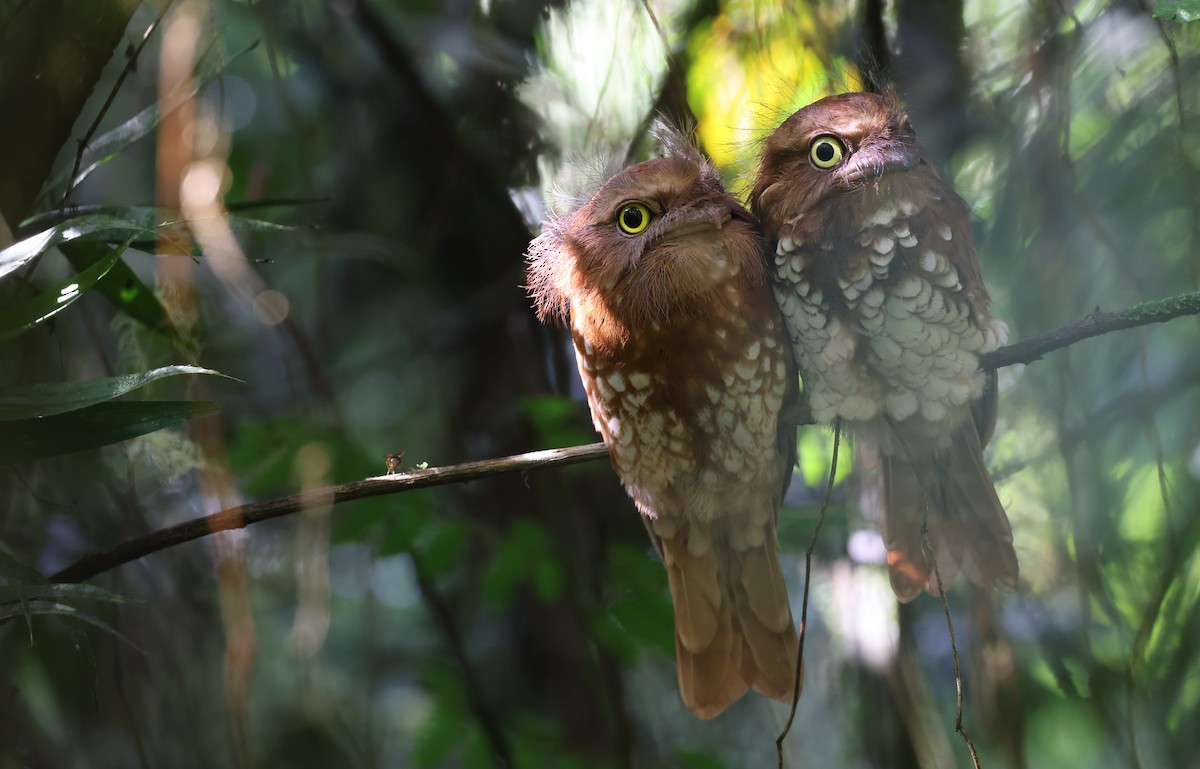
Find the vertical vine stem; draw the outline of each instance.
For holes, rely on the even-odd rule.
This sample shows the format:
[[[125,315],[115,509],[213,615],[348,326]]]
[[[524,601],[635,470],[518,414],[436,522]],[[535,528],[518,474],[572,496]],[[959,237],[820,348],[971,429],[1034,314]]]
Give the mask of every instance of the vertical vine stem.
[[[923,548],[933,567],[934,574],[951,644],[956,690],[956,714],[955,731],[962,737],[971,757],[974,769],[982,769],[977,751],[970,736],[963,724],[963,689],[959,653],[957,648],[956,635],[952,618],[937,562],[934,557],[932,545],[928,537],[927,529],[923,522],[922,528]]]
[[[834,424],[834,442],[828,479],[816,525],[805,555],[805,572],[798,643],[796,671],[794,683],[793,695],[788,718],[776,741],[778,768],[783,769],[784,764],[783,751],[783,743],[791,728],[795,718],[802,687],[804,647],[807,631],[807,614],[811,582],[812,562],[819,534],[823,524],[831,497],[836,474],[841,434],[841,421],[839,417]]]
[[[166,0],[140,42],[128,56],[123,68],[101,107],[83,136],[78,142],[74,163],[59,205],[60,209],[65,210],[69,198],[74,189],[81,167],[83,156],[87,147],[115,99],[124,81],[135,68],[140,55],[150,39],[176,0]]]
[[[922,520],[921,525],[922,551],[932,567],[938,595],[942,606],[951,644],[956,693],[956,711],[955,732],[962,737],[970,755],[974,769],[982,769],[978,754],[972,739],[963,724],[963,690],[960,660],[954,626],[942,578],[934,550],[928,533],[929,491],[930,487],[920,468],[920,464],[915,462],[901,433],[892,422],[893,433],[912,465],[922,492]]]

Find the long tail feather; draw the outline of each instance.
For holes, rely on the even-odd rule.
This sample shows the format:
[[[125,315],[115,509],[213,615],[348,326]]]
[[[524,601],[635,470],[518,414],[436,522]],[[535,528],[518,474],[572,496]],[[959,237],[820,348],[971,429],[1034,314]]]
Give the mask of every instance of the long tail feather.
[[[960,570],[979,587],[1015,591],[1019,573],[1010,524],[983,461],[982,447],[975,423],[967,422],[955,434],[947,451],[913,456],[900,453],[882,457],[885,514],[884,535],[888,551],[889,576],[895,593],[902,602],[911,600],[923,589],[937,595],[939,587],[923,545],[927,533],[943,588],[948,588]]]
[[[730,520],[709,526],[696,522],[673,528],[673,536],[657,538],[666,564],[675,611],[676,645],[680,691],[686,706],[702,719],[717,716],[752,687],[763,695],[790,701],[794,683],[797,640],[779,559],[773,521],[765,527],[764,536],[751,538],[732,536]]]

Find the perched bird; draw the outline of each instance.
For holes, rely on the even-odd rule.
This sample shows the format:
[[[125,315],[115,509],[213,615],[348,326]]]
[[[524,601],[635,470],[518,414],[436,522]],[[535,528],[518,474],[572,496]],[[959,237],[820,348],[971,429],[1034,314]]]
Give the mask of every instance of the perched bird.
[[[978,585],[1015,591],[1019,571],[1009,522],[985,466],[982,451],[994,428],[996,403],[994,374],[979,371],[978,357],[1006,342],[1007,326],[989,314],[989,301],[973,246],[968,207],[927,160],[894,91],[883,94],[849,93],[828,97],[796,112],[767,138],[752,196],[752,207],[775,248],[773,285],[816,421],[828,424],[840,417],[860,440],[879,450],[884,490],[884,531],[892,588],[906,602],[923,590],[938,591],[932,562],[923,548],[926,531],[944,588],[960,570]]]
[[[695,149],[676,141],[669,156],[636,164],[610,177],[586,203],[564,216],[552,219],[529,248],[528,287],[540,318],[569,320],[579,369],[595,426],[609,449],[612,464],[639,511],[667,569],[674,610],[679,687],[684,704],[700,718],[713,718],[751,687],[766,696],[790,700],[794,687],[797,640],[778,554],[776,519],[794,455],[794,430],[780,430],[778,415],[788,389],[795,386],[788,339],[768,283],[766,254],[752,217],[722,188],[714,168]]]

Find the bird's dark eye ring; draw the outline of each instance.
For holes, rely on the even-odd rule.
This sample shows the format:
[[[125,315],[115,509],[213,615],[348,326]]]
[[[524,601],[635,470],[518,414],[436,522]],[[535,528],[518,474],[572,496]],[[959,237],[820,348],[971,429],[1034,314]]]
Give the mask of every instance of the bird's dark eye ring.
[[[624,235],[635,235],[641,233],[649,226],[652,216],[650,209],[643,203],[632,201],[623,204],[618,207],[616,219],[618,228]]]
[[[829,170],[839,165],[845,157],[845,146],[837,137],[830,135],[822,135],[815,138],[810,145],[809,157],[812,164],[820,170]]]

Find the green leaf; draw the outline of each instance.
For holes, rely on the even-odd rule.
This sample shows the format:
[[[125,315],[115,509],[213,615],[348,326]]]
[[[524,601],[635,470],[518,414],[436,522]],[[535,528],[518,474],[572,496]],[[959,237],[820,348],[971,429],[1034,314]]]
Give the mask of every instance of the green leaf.
[[[433,712],[412,745],[412,758],[414,766],[424,769],[442,764],[452,752],[461,749],[465,730],[470,730],[473,724],[465,710],[441,704]]]
[[[50,599],[54,601],[71,600],[96,600],[120,603],[139,603],[138,600],[125,597],[94,585],[86,584],[46,584],[0,586],[0,605],[17,602]]]
[[[57,245],[77,240],[92,240],[107,239],[126,240],[149,231],[135,222],[104,215],[94,215],[75,218],[24,238],[0,251],[0,278],[25,265],[47,250]]]
[[[629,639],[644,647],[654,648],[667,656],[674,655],[674,633],[672,619],[672,610],[667,600],[650,600],[642,602],[627,599],[614,602],[607,607],[609,619],[627,635]]]
[[[64,616],[100,627],[129,642],[102,620],[67,603],[65,601],[94,600],[121,603],[136,603],[136,599],[131,599],[94,585],[84,584],[52,584],[41,573],[19,561],[7,553],[0,551],[0,574],[9,584],[0,586],[0,623],[22,616],[29,626],[30,642],[33,642],[31,617],[35,614],[57,615]]]
[[[181,341],[175,329],[168,321],[166,312],[152,289],[143,282],[124,259],[119,259],[97,284],[96,289],[119,310],[148,328],[162,334],[178,345]],[[60,250],[77,270],[84,270],[105,258],[109,248],[107,244],[98,242],[75,242],[60,245]]]
[[[709,754],[696,751],[686,750],[677,750],[676,755],[680,765],[689,769],[727,769],[726,764]]]
[[[103,403],[67,413],[40,418],[0,422],[0,466],[72,453],[119,442],[177,424],[189,418],[218,412],[219,408],[216,403],[196,401],[148,401]]]
[[[462,764],[465,769],[490,769],[496,765],[496,759],[490,747],[478,730],[471,730],[464,741]]]
[[[243,424],[234,436],[230,446],[230,464],[241,469],[240,477],[249,496],[266,497],[294,490],[297,481],[296,458],[299,451],[313,443],[321,443],[333,461],[329,476],[334,482],[382,473],[385,465],[382,455],[366,454],[361,445],[334,428],[318,425],[309,414],[307,421],[289,417],[274,417],[270,421]],[[397,540],[389,534],[400,521],[409,521],[417,507],[431,515],[434,508],[430,488],[403,493],[348,502],[333,519],[332,537],[334,542],[356,541],[382,543],[393,552],[406,552],[421,527],[411,528]]]
[[[66,207],[66,214],[71,218],[86,216],[107,216],[139,224],[148,233],[166,227],[186,224],[188,220],[176,209],[147,205],[87,205]],[[233,215],[234,210],[250,210],[254,201],[249,204],[225,206],[232,213],[226,218],[235,233],[242,234],[310,229],[305,226],[288,225]],[[55,209],[32,216],[24,220],[21,225],[22,232],[34,227],[44,229],[70,219],[65,219],[62,211]],[[297,204],[313,201],[297,200]]]
[[[38,199],[44,201],[53,193],[51,200],[61,196],[62,190],[70,178],[70,187],[76,186],[99,166],[109,161],[123,150],[151,133],[164,117],[192,99],[203,88],[222,73],[227,66],[244,54],[252,50],[258,45],[257,41],[228,59],[213,62],[200,69],[191,81],[191,87],[169,95],[164,99],[146,108],[124,123],[94,139],[83,153],[77,175],[71,180],[75,162],[74,153],[69,156],[63,168],[53,175]]]
[[[32,615],[54,615],[63,616],[93,625],[106,631],[127,643],[134,648],[138,648],[135,644],[102,619],[69,605],[53,601],[39,600],[34,600],[18,604],[8,605],[0,605],[0,623],[21,616],[28,617]]]
[[[417,539],[428,526],[433,526],[437,509],[436,500],[433,489],[420,489],[400,495],[401,500],[394,506],[385,526],[385,533],[378,546],[378,555],[383,556],[409,552],[416,546]]]
[[[336,428],[319,425],[310,413],[307,420],[289,417],[278,417],[266,422],[244,424],[238,431],[230,448],[230,462],[242,470],[246,491],[251,496],[267,496],[294,490],[297,478],[295,462],[298,452],[311,443],[321,444],[333,461],[329,476],[335,480],[344,480],[382,473],[385,466],[383,458],[377,455],[367,455],[359,444],[349,439]],[[373,508],[384,508],[383,518],[391,517],[386,514],[395,508],[397,501],[411,497],[420,491],[394,496],[355,501],[355,507],[366,503]]]
[[[541,395],[522,399],[519,403],[520,410],[533,426],[536,446],[567,446],[594,442],[598,438],[586,416],[587,410],[582,403],[567,396],[557,395]]]
[[[1153,17],[1186,23],[1200,19],[1200,0],[1181,0],[1177,2],[1163,2],[1158,4],[1153,11]]]
[[[832,454],[833,434],[826,430],[805,430],[800,433],[797,449],[799,467],[803,475],[805,484],[809,487],[824,490],[827,485]],[[845,451],[844,439],[838,459],[838,465],[835,475],[835,485],[840,484],[846,477],[852,468],[851,452]]]
[[[563,575],[558,563],[553,559],[551,553],[543,553],[539,559],[534,563],[533,580],[539,598],[547,603],[555,601],[561,596],[563,588]]]
[[[184,374],[201,374],[219,376],[235,381],[239,381],[213,370],[187,365],[177,365],[116,377],[94,380],[47,383],[17,387],[0,388],[0,421],[27,419],[36,419],[82,409],[121,396],[157,380]]]
[[[107,256],[86,269],[55,285],[38,295],[17,301],[0,312],[0,342],[12,338],[40,324],[72,304],[102,278],[119,259],[127,244],[111,249]]]
[[[609,587],[605,610],[609,620],[631,640],[643,647],[655,648],[667,655],[674,655],[673,613],[666,587],[667,580],[662,565],[645,551],[625,546],[610,547],[607,580]],[[603,622],[599,627],[611,631]]]
[[[543,527],[531,521],[523,520],[515,523],[504,533],[504,537],[497,550],[483,588],[483,597],[493,605],[503,605],[510,601],[512,592],[519,584],[528,580],[536,573],[538,563],[542,561],[550,548],[549,536]]]
[[[467,545],[468,533],[466,526],[458,522],[442,518],[435,518],[430,520],[414,542],[414,551],[420,555],[421,566],[429,576],[441,574],[448,571],[460,561],[459,557]]]
[[[412,761],[416,767],[430,767],[442,764],[447,757],[460,751],[463,743],[474,727],[474,723],[468,716],[460,677],[443,665],[435,662],[424,666],[422,673],[425,687],[435,702],[434,707],[412,746]]]
[[[556,558],[551,538],[545,527],[533,521],[522,520],[513,524],[506,532],[493,560],[483,590],[484,599],[499,606],[508,602],[515,587],[522,583],[531,582],[539,598],[546,602],[557,600],[562,593],[564,579],[561,568]]]
[[[84,206],[67,208],[73,218],[64,220],[60,211],[49,211],[26,220],[22,223],[21,231],[28,231],[32,225],[40,224],[53,225],[63,221],[76,221],[84,217],[74,215],[83,211],[87,217],[107,217],[121,220],[140,227],[139,234],[127,242],[130,247],[145,251],[154,251],[160,233],[174,228],[187,227],[192,220],[183,217],[178,210],[151,206]],[[222,214],[223,221],[237,236],[246,236],[264,233],[281,233],[313,228],[278,223],[228,214]],[[180,248],[184,248],[188,243],[175,243]]]
[[[637,663],[640,652],[640,647],[623,627],[611,614],[604,613],[593,616],[588,625],[589,635],[596,644],[605,649],[628,667]]]

